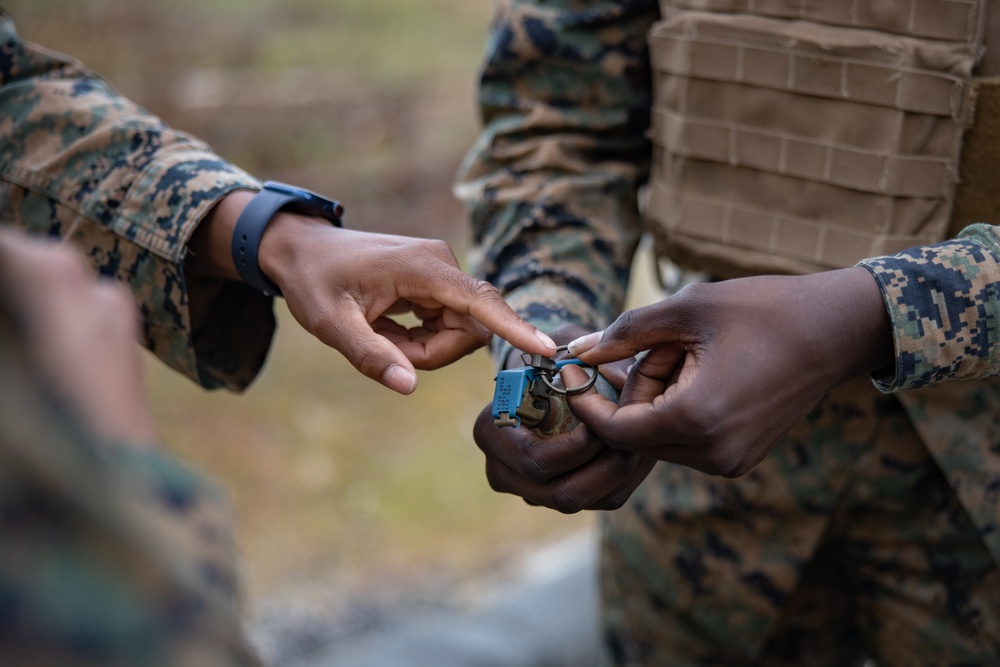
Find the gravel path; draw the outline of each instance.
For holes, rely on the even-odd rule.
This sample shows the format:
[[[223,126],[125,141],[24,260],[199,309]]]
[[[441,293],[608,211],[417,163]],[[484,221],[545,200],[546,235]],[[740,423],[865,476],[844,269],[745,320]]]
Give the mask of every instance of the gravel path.
[[[601,667],[597,608],[595,535],[587,531],[532,553],[509,580],[483,583],[470,601],[442,591],[442,582],[426,582],[408,592],[376,593],[325,609],[292,600],[262,605],[250,627],[251,638],[270,665],[302,667]]]

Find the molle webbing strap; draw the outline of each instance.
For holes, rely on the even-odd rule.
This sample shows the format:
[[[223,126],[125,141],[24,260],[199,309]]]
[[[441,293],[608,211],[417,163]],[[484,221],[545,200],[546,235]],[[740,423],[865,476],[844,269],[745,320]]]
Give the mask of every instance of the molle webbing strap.
[[[830,26],[841,26],[944,41],[975,43],[978,39],[977,31],[981,22],[980,10],[981,0],[894,0],[879,2],[866,0],[661,0],[662,14],[667,17],[676,10],[687,10],[719,13],[752,15],[781,19],[807,21]]]
[[[984,79],[974,81],[975,101],[975,116],[973,124],[966,134],[962,150],[960,176],[948,237],[953,237],[965,227],[976,222],[1000,224],[1000,142],[1000,79]]]
[[[792,12],[805,2],[708,2],[668,3],[667,19],[653,28],[650,39],[656,97],[653,119],[655,157],[646,208],[661,250],[678,263],[710,270],[721,278],[765,272],[800,273],[852,265],[861,259],[943,239],[948,227],[971,96],[972,73],[980,30],[976,2],[935,2],[891,3],[918,29],[917,36],[741,14],[718,14],[676,10],[677,5],[754,5],[760,14],[765,4],[771,15],[834,14],[846,5],[861,17],[866,10],[853,1],[809,4],[802,12]],[[950,42],[923,38],[935,29],[959,39]],[[885,15],[882,27],[895,25],[895,15]],[[939,22],[924,20],[938,9]],[[853,22],[868,28],[872,22]]]

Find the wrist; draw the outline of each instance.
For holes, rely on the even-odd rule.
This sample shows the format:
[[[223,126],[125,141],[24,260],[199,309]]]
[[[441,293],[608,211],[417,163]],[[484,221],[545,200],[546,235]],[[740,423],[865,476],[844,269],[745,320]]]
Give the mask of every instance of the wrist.
[[[237,190],[227,195],[217,203],[199,224],[189,243],[189,252],[186,259],[186,266],[191,272],[215,278],[239,281],[240,277],[232,258],[231,243],[237,220],[242,212],[255,195],[255,191],[245,190]]]
[[[854,273],[859,284],[858,297],[862,314],[862,328],[867,332],[867,338],[871,342],[864,363],[866,372],[873,373],[889,366],[895,365],[895,349],[893,325],[880,284],[868,269],[863,267],[856,267],[849,270]]]
[[[338,202],[299,187],[273,181],[266,181],[261,191],[257,193],[243,209],[236,222],[231,241],[232,260],[240,277],[246,284],[268,296],[282,296],[281,288],[262,271],[259,254],[260,246],[264,235],[281,210],[299,213],[305,216],[320,218],[336,227],[340,227],[344,207]],[[272,265],[270,270],[280,269],[287,264]]]
[[[290,272],[294,271],[300,259],[299,250],[313,243],[312,236],[314,232],[329,233],[334,229],[326,219],[285,211],[278,211],[274,216],[262,234],[258,251],[258,264],[261,272],[283,291]]]
[[[835,292],[835,297],[843,306],[841,321],[845,326],[842,338],[842,351],[851,361],[848,367],[849,375],[871,374],[895,363],[892,326],[880,286],[868,270],[862,267],[853,267],[839,272],[839,280],[832,282],[831,287]]]

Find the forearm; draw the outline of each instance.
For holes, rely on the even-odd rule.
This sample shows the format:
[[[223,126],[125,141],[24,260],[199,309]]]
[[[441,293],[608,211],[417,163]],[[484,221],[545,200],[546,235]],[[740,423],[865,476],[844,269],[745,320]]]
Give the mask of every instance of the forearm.
[[[622,308],[630,263],[641,229],[635,196],[647,173],[650,147],[645,138],[650,105],[649,76],[645,34],[657,14],[656,2],[601,2],[581,3],[502,2],[495,18],[480,85],[480,102],[485,128],[479,141],[467,158],[456,191],[469,205],[479,255],[476,269],[480,276],[496,285],[521,315],[548,332],[566,322],[594,329],[607,323]]]

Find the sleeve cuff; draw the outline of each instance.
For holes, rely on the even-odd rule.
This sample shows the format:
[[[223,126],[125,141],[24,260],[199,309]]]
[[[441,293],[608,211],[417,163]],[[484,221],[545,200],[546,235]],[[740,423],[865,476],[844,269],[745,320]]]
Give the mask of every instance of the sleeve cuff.
[[[184,263],[189,241],[198,224],[223,197],[236,190],[259,190],[261,182],[210,152],[190,143],[165,147],[132,183],[111,228],[149,254],[140,252],[131,266],[132,276],[118,276],[130,284],[143,308],[144,331],[149,349],[169,365],[209,389],[224,387],[237,391],[245,389],[258,374],[265,361],[276,326],[271,299],[237,282],[187,276]]]
[[[880,286],[892,325],[896,358],[895,370],[872,376],[875,385],[882,391],[889,392],[912,389],[947,380],[979,378],[995,374],[1000,368],[1000,353],[994,351],[1000,332],[997,325],[997,315],[1000,308],[998,258],[992,246],[979,240],[975,229],[962,237],[939,244],[910,249],[895,255],[865,260],[858,264],[871,272]]]

